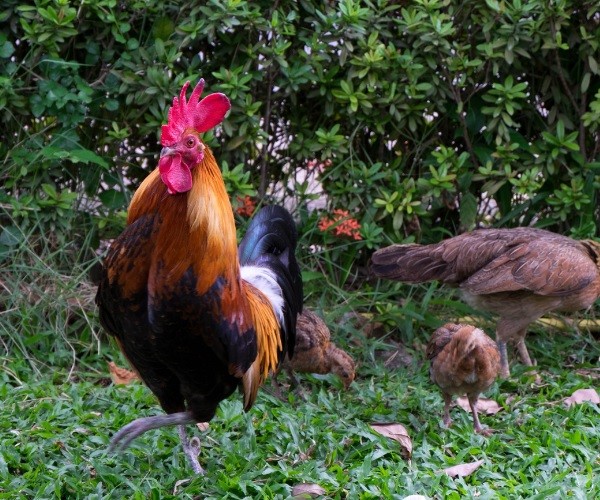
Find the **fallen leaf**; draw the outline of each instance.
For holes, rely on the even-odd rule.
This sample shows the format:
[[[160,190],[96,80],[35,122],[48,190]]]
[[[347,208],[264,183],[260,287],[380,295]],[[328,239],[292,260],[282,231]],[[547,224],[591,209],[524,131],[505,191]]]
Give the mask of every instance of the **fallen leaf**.
[[[326,491],[320,486],[316,484],[308,484],[304,483],[294,486],[292,489],[292,497],[295,499],[311,498],[313,497],[325,495]]]
[[[177,495],[179,493],[178,489],[191,481],[190,477],[186,479],[184,479],[176,481],[176,482],[174,486],[173,495]]]
[[[595,389],[579,389],[574,392],[570,397],[565,398],[564,402],[568,406],[575,404],[580,404],[584,402],[591,402],[596,404],[600,404],[600,398],[598,394]]]
[[[126,385],[134,381],[140,380],[139,379],[138,375],[134,372],[118,366],[112,361],[108,363],[109,371],[112,380],[114,384],[119,385]]]
[[[480,460],[470,463],[460,464],[447,468],[442,471],[451,477],[463,477],[467,476],[471,474],[478,468],[483,464],[484,460]]]
[[[306,461],[310,459],[313,454],[316,447],[316,443],[314,442],[307,448],[306,452],[299,451],[299,460],[302,461]]]
[[[369,322],[364,325],[362,329],[364,334],[368,338],[379,338],[387,333],[384,324],[380,322],[375,321]]]
[[[586,376],[591,378],[598,379],[600,378],[600,368],[590,368],[588,369],[579,369],[575,371],[578,375]]]
[[[414,358],[409,353],[406,348],[402,343],[396,342],[390,339],[387,343],[396,348],[394,351],[383,351],[384,365],[391,370],[410,367],[414,362]]]
[[[371,426],[373,430],[384,436],[397,441],[401,446],[403,458],[407,460],[411,458],[412,452],[412,442],[405,427],[397,423],[373,423]]]
[[[362,331],[366,338],[379,337],[385,335],[386,331],[385,325],[382,323],[374,320],[372,314],[367,314],[355,312],[347,312],[342,317],[342,322],[351,324],[355,328]]]
[[[478,412],[484,414],[489,415],[493,415],[499,412],[502,408],[496,401],[489,399],[483,398],[479,398],[477,404],[477,408]],[[471,413],[471,409],[468,400],[467,396],[462,396],[457,398],[457,402],[458,406],[467,412]]]

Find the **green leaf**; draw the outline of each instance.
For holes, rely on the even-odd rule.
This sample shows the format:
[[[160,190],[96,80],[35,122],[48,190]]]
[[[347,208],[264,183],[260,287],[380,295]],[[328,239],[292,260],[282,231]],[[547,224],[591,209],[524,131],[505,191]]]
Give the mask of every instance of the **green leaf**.
[[[15,246],[21,241],[23,236],[20,230],[14,225],[10,225],[3,228],[0,234],[0,245],[9,246],[7,247]]]
[[[119,101],[118,101],[114,99],[107,99],[104,104],[105,108],[109,111],[116,111],[119,107]]]
[[[246,135],[240,135],[242,136],[235,137],[228,141],[225,147],[229,150],[234,150],[241,146],[241,145],[249,139]]]
[[[597,75],[599,74],[599,71],[598,64],[595,58],[590,54],[589,56],[588,54],[588,64],[591,72]]]
[[[340,81],[340,86],[344,93],[349,95],[353,93],[352,89],[351,89],[350,85],[347,81],[343,80]]]
[[[500,12],[500,5],[498,1],[496,0],[486,0],[486,3],[490,9],[496,12]]]
[[[460,219],[461,225],[464,229],[469,230],[475,227],[477,215],[478,204],[478,200],[472,193],[468,192],[463,194],[460,200]]]
[[[0,58],[9,58],[14,53],[15,49],[12,43],[8,41],[6,41],[0,45]]]
[[[580,87],[581,88],[581,92],[583,93],[587,92],[588,89],[590,84],[591,78],[591,73],[587,72],[583,74],[583,76]]]
[[[556,136],[561,142],[564,138],[565,130],[564,123],[561,119],[557,122],[556,129]]]
[[[322,280],[323,278],[323,273],[320,272],[303,270],[301,274],[302,274],[302,282],[306,283],[310,281],[318,280]]]
[[[109,209],[114,210],[123,208],[126,204],[126,197],[124,193],[120,191],[113,189],[109,189],[99,194],[99,198],[104,206]]]
[[[72,150],[68,152],[71,160],[75,163],[81,162],[85,164],[89,163],[93,163],[108,169],[109,165],[103,158],[92,151],[85,149],[78,149],[76,150]]]

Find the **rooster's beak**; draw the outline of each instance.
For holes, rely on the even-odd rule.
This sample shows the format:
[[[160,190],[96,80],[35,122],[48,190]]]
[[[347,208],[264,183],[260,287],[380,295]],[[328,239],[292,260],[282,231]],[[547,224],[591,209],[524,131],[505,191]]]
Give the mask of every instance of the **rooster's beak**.
[[[161,158],[167,156],[174,154],[176,152],[175,148],[168,147],[164,147],[161,151],[160,156]]]

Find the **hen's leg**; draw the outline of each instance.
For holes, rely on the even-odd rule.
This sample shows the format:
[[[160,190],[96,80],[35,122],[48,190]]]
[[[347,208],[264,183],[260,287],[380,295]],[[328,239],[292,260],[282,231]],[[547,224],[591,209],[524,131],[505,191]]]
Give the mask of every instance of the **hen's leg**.
[[[527,349],[525,342],[525,332],[523,332],[523,335],[518,337],[519,340],[517,341],[516,346],[520,356],[522,362],[527,366],[533,366],[533,364]]]
[[[507,351],[507,339],[511,339],[510,333],[514,327],[507,318],[501,316],[498,320],[496,327],[496,341],[500,355],[500,378],[510,378],[510,372]]]
[[[178,430],[182,445],[183,449],[189,460],[192,468],[196,474],[200,475],[204,475],[205,471],[201,466],[199,462],[198,457],[200,450],[200,440],[196,436],[192,437],[192,439],[188,439],[187,433],[184,425],[179,425]]]
[[[500,372],[500,378],[509,378],[510,374],[508,359],[507,354],[507,345],[505,341],[501,341],[497,334],[497,345],[499,350],[500,356],[500,365],[501,363]]]
[[[452,421],[450,415],[450,407],[452,400],[452,395],[444,393],[442,394],[444,401],[444,412],[443,421],[446,426],[446,427],[450,427],[452,425]]]

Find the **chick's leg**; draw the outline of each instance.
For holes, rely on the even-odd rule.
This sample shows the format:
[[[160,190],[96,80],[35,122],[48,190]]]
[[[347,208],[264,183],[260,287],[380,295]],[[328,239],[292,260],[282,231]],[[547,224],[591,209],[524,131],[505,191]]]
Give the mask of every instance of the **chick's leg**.
[[[188,458],[191,466],[195,473],[199,475],[204,475],[205,471],[201,466],[199,462],[198,457],[200,450],[200,441],[198,437],[193,437],[190,440],[187,435],[185,426],[183,425],[178,426],[178,431],[181,441],[184,452]]]
[[[467,395],[470,407],[472,412],[473,422],[475,432],[481,434],[485,436],[489,436],[494,431],[491,429],[483,429],[479,421],[477,407],[478,395]]]
[[[452,425],[452,421],[450,415],[450,407],[452,400],[452,395],[450,394],[443,393],[444,405],[444,412],[443,421],[446,427],[450,427]]]

